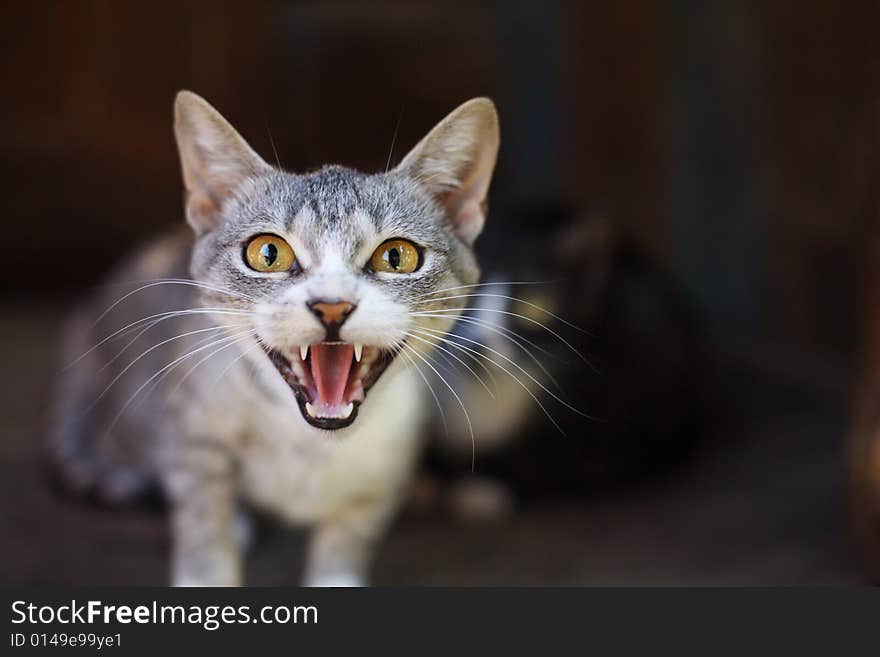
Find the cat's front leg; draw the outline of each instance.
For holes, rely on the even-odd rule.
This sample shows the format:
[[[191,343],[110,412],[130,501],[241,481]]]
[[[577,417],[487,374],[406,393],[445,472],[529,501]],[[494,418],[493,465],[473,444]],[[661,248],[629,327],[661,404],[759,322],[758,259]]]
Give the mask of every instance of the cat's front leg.
[[[171,503],[171,530],[172,546],[171,577],[173,586],[236,586],[242,584],[242,552],[235,483],[230,464],[220,462],[208,463],[203,458],[187,460],[166,476],[166,486]]]
[[[351,504],[339,513],[317,525],[313,530],[310,540],[303,581],[304,586],[327,587],[352,587],[367,585],[368,570],[376,544],[383,534],[394,506],[393,500],[362,499]]]

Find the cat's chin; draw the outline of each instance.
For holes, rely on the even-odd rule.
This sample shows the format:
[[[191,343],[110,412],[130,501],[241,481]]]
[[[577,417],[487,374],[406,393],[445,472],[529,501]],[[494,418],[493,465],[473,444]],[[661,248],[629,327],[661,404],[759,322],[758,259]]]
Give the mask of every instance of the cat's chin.
[[[325,430],[338,430],[352,425],[357,417],[359,408],[369,391],[394,358],[395,352],[364,345],[354,345],[342,342],[323,342],[290,352],[263,346],[264,351],[283,379],[293,392],[304,420],[313,427]]]

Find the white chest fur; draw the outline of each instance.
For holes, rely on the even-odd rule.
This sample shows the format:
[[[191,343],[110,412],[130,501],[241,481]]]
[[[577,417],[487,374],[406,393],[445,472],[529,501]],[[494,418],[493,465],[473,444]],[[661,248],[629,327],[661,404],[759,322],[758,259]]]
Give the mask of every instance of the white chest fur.
[[[245,499],[256,506],[277,514],[294,523],[312,523],[331,516],[358,498],[387,495],[389,488],[404,486],[421,443],[421,425],[425,416],[424,399],[417,374],[396,362],[369,393],[354,424],[348,428],[332,432],[314,429],[303,421],[297,408],[291,403],[272,403],[266,398],[249,409],[253,430],[243,442],[241,454],[241,488]]]

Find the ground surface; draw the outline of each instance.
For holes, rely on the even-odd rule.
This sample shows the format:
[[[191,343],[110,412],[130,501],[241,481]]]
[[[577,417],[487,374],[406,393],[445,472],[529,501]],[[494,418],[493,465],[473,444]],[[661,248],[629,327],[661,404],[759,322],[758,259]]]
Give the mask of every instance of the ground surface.
[[[537,503],[502,521],[474,525],[445,515],[407,515],[394,526],[378,557],[373,579],[380,584],[812,584],[855,583],[863,580],[846,528],[841,459],[845,417],[841,404],[820,402],[785,385],[747,380],[729,384],[744,391],[731,420],[724,422],[694,459],[666,476],[583,500],[559,499]],[[49,379],[57,369],[54,346],[60,313],[49,304],[28,307],[6,305],[0,317],[0,360],[3,364],[4,393],[0,401],[3,425],[0,452],[0,584],[31,583],[163,584],[166,577],[167,532],[161,514],[138,511],[108,511],[60,499],[47,487],[40,459]],[[274,531],[260,538],[247,565],[251,583],[295,584],[301,563],[302,535],[291,531]]]

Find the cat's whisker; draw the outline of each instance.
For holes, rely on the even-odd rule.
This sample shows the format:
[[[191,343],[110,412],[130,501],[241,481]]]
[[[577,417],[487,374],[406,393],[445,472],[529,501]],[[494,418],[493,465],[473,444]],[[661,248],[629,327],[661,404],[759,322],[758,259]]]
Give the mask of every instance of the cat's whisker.
[[[227,342],[235,339],[250,332],[255,332],[256,328],[251,330],[222,338],[201,347],[194,349],[179,357],[156,372],[139,387],[128,399],[120,409],[107,429],[108,433],[112,430],[137,396],[154,380],[170,370],[176,367],[182,362],[200,352],[215,346],[223,342]]]
[[[93,286],[95,289],[104,289],[128,287],[135,285],[139,286],[152,283],[160,283],[175,284],[179,283],[204,285],[226,293],[230,295],[245,298],[250,301],[257,301],[253,297],[249,297],[246,293],[238,291],[211,283],[203,283],[194,279],[181,277],[157,277],[153,278],[133,279],[127,279],[123,281],[116,281],[106,282]]]
[[[177,313],[161,317],[152,321],[138,332],[128,343],[97,371],[101,372],[111,365],[119,358],[140,338],[151,329],[162,322],[173,317],[180,317]],[[130,330],[133,332],[139,328],[137,326]],[[248,316],[244,315],[233,314],[233,316]],[[120,337],[126,335],[129,331],[119,336]],[[210,313],[213,314],[224,314],[222,313]]]
[[[230,346],[237,343],[236,339],[227,340],[224,338],[219,338],[213,335],[198,341],[193,347],[209,344],[208,347],[224,344],[215,351],[209,353],[208,356],[201,360],[183,376],[185,380],[194,370],[199,365],[207,360],[215,354],[223,350],[226,346]],[[142,400],[147,397],[161,384],[163,380],[173,372],[176,368],[172,368],[159,377],[141,397]],[[174,395],[178,391],[183,380],[180,380],[171,391]],[[140,402],[138,400],[133,408]],[[245,336],[250,331],[245,331]]]
[[[427,358],[439,368],[448,375],[453,376],[458,376],[459,372],[452,361],[446,354],[440,353],[432,349],[431,351],[423,355]],[[407,332],[404,336],[411,338],[415,336]]]
[[[127,332],[134,330],[141,324],[157,318],[166,319],[183,315],[196,314],[206,314],[248,316],[253,314],[248,311],[241,311],[219,308],[200,308],[184,309],[157,313],[134,321],[115,331],[101,340],[75,359],[63,367],[61,371],[63,372],[74,366],[84,358],[114,338],[123,336]]]
[[[471,469],[474,470],[475,466],[475,438],[472,424],[467,410],[463,402],[458,394],[448,381],[420,354],[412,347],[403,342],[405,349],[409,349],[411,354],[417,357],[425,363],[440,379],[456,400],[463,411],[469,430],[472,446],[472,458]]]
[[[554,393],[512,359],[492,348],[477,341],[457,335],[445,333],[434,329],[423,328],[419,330],[427,331],[432,334],[439,334],[444,341],[449,340],[453,338],[465,341],[487,350],[503,359],[525,375],[545,392],[558,402],[573,412],[587,419],[593,419],[592,417],[572,405]],[[497,362],[495,365],[501,367]]]
[[[560,341],[582,360],[586,364],[595,371],[594,367],[584,355],[579,351],[567,340],[558,333],[541,322],[520,314],[499,309],[466,307],[461,307],[457,308],[447,308],[433,309],[429,311],[418,311],[411,313],[413,316],[438,317],[442,317],[451,318],[457,316],[448,313],[461,313],[470,310],[477,310],[481,312],[492,312],[512,316],[537,325]]]
[[[133,321],[121,329],[114,331],[113,335],[126,330],[133,326],[136,329],[138,325],[154,318],[171,318],[189,315],[213,315],[236,316],[243,316],[247,317],[254,316],[256,313],[252,311],[220,307],[197,306],[195,307],[170,310],[152,315]]]
[[[458,290],[481,287],[492,287],[508,285],[543,285],[552,283],[555,281],[494,281],[492,282],[485,282],[461,285],[435,290],[416,297],[419,299],[426,299],[434,295]]]
[[[207,343],[213,340],[217,339],[217,335],[215,334],[200,339],[192,344],[191,347],[197,347]],[[246,324],[239,325],[228,325],[228,327],[243,327],[248,325]],[[226,326],[222,327],[217,328],[226,328]]]
[[[249,376],[251,384],[255,384],[258,372],[256,360],[252,359],[249,359],[245,362],[249,367]],[[252,349],[257,346],[265,349],[269,349],[267,344],[258,333],[254,333],[255,343],[251,348]],[[218,379],[225,377],[225,371]],[[246,352],[249,353],[250,349]]]
[[[449,437],[448,425],[443,407],[437,395],[432,386],[416,362],[407,354],[403,348],[403,343],[396,351],[399,355],[407,360],[423,380],[431,395],[438,409],[444,429],[444,433],[447,438]]]
[[[497,334],[507,339],[524,352],[536,365],[554,386],[561,392],[563,388],[546,366],[526,347],[517,341],[516,336],[544,354],[560,363],[567,364],[565,360],[550,352],[515,332],[503,326],[484,320],[472,317],[459,316],[455,319],[460,322],[469,323]],[[423,313],[411,313],[415,317],[437,318],[442,320],[450,315]],[[599,373],[593,364],[581,356],[581,358],[594,372]],[[514,335],[509,335],[504,332],[509,332]]]
[[[526,347],[518,341],[518,339],[525,342],[547,356],[567,365],[566,361],[544,349],[527,338],[508,328],[478,318],[461,316],[456,320],[458,321],[471,324],[491,331],[507,339],[512,342],[527,355],[539,368],[542,372],[558,390],[562,391],[562,387],[542,362]]]
[[[259,336],[257,334],[255,342],[245,349],[222,370],[211,385],[210,389],[213,390],[220,381],[225,379],[228,372],[243,358],[250,354],[253,350],[261,347],[263,343]]]
[[[136,281],[135,284],[142,283],[146,284],[150,283],[165,284],[178,284],[185,285],[222,293],[232,297],[238,298],[252,302],[258,302],[256,298],[243,292],[224,287],[211,283],[206,283],[192,279],[179,277],[167,277],[165,278],[146,279],[142,281]]]
[[[525,390],[532,398],[553,425],[563,436],[566,435],[560,426],[550,412],[527,385],[515,375],[502,365],[498,363],[484,354],[476,350],[449,340],[448,344],[464,352],[468,352],[486,360],[493,365],[501,370],[509,376]]]
[[[518,340],[527,344],[544,355],[564,365],[570,364],[568,360],[564,359],[507,326],[490,321],[487,319],[470,315],[462,315],[457,318],[457,321],[462,321],[476,325],[497,332],[499,332],[513,341]]]
[[[429,332],[432,335],[437,335],[447,339],[452,338],[462,340],[489,351],[510,363],[525,374],[549,394],[555,398],[562,404],[568,404],[565,400],[558,397],[548,389],[545,388],[542,383],[533,377],[514,360],[507,355],[497,350],[482,342],[458,334],[441,331],[424,326],[419,329]],[[530,356],[533,361],[550,380],[558,390],[562,393],[564,392],[561,386],[558,382],[547,370],[545,366],[537,358],[521,345],[517,344],[511,337],[502,335],[502,337],[507,337]],[[577,409],[572,408],[571,410],[578,412]],[[490,329],[495,327],[487,326]]]
[[[170,279],[157,279],[144,285],[142,285],[119,298],[97,317],[93,325],[96,326],[108,314],[117,306],[133,295],[150,288],[161,285],[168,285],[172,284],[193,286],[198,288],[221,293],[249,301],[254,303],[256,300],[248,295],[192,280],[188,279]]]
[[[279,155],[267,120],[266,123],[266,129],[268,138],[279,170],[283,170]]]
[[[143,328],[128,342],[108,361],[97,371],[100,372],[104,370],[115,362],[119,358],[141,337],[152,328],[164,320],[166,318],[159,318],[151,321]],[[102,344],[114,336],[109,336],[106,339],[101,341],[66,367],[70,367],[78,362]],[[140,327],[141,322],[137,322],[137,325],[129,330],[123,329],[123,332],[118,336],[121,338],[126,336],[131,332],[137,331]]]
[[[402,107],[400,113],[398,116],[395,126],[391,143],[384,173],[388,173],[390,169],[394,150],[398,134],[401,121],[403,114],[403,110]]]
[[[209,353],[208,355],[201,359],[179,379],[172,390],[173,393],[179,390],[183,384],[197,368],[216,354],[230,346],[237,344],[238,340],[248,337],[248,333],[237,336],[237,339],[232,341],[228,344],[220,347],[215,351]],[[222,372],[221,377],[227,370],[243,356],[246,351],[242,351]],[[258,343],[250,346],[258,346]],[[217,385],[215,380],[214,385]],[[255,328],[253,332],[257,330]]]
[[[488,376],[492,383],[492,387],[496,394],[498,389],[498,384],[496,379],[493,373],[489,367],[487,367],[483,361],[469,354],[464,354]],[[433,344],[434,348],[438,346],[437,344]]]
[[[407,335],[428,345],[435,349],[445,353],[465,367],[478,381],[494,401],[496,397],[482,378],[464,361],[459,357],[441,345],[419,336],[412,332],[408,331]]]
[[[587,331],[544,308],[536,304],[514,296],[494,293],[482,293],[476,293],[460,294],[417,301],[419,304],[466,298],[498,298],[515,301],[537,310],[553,318],[569,327],[579,331],[583,333],[587,333]],[[481,307],[480,310],[490,310]]]
[[[487,319],[463,314],[457,315],[441,314],[443,313],[433,314],[437,311],[431,310],[423,310],[409,313],[415,317],[428,317],[442,319],[453,319],[457,322],[467,323],[490,330],[502,336],[508,338],[519,346],[524,349],[515,339],[521,340],[546,356],[562,364],[568,364],[568,361],[551,352],[523,335],[506,326],[492,322]]]
[[[457,377],[460,373],[460,369],[447,354],[432,348],[436,345],[431,344],[432,349],[422,354],[449,375]],[[403,334],[405,338],[416,338],[416,336],[408,331],[404,330]]]
[[[117,374],[96,398],[86,410],[91,410],[107,393],[112,387],[127,371],[148,354],[170,342],[194,335],[210,331],[215,331],[241,326],[246,326],[245,323],[240,325],[231,325],[215,326],[193,330],[176,335],[162,341],[150,347],[139,355]]]

